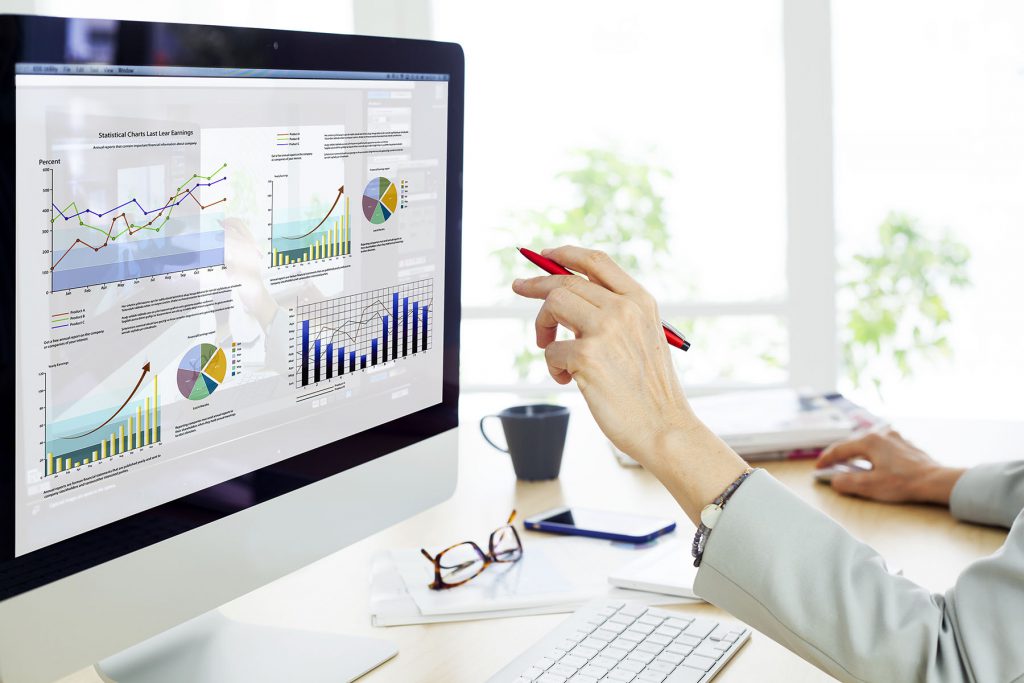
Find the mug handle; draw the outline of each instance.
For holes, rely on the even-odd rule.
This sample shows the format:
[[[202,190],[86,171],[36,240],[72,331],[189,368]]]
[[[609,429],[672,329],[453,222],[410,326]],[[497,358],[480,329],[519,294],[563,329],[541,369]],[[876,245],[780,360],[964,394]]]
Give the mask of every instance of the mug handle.
[[[500,416],[491,414],[493,415],[486,415],[480,419],[479,426],[481,433],[486,442],[494,448],[502,452],[506,453],[510,452],[507,448],[503,448],[499,446],[489,438],[485,430],[485,421],[489,418],[497,418]]]

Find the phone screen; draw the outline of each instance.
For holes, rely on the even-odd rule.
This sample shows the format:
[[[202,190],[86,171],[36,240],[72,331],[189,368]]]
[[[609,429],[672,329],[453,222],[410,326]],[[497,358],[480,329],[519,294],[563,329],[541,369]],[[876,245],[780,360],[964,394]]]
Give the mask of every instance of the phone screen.
[[[603,532],[627,536],[645,536],[665,528],[672,523],[671,520],[599,510],[578,508],[566,510],[545,518],[540,521],[593,531]]]

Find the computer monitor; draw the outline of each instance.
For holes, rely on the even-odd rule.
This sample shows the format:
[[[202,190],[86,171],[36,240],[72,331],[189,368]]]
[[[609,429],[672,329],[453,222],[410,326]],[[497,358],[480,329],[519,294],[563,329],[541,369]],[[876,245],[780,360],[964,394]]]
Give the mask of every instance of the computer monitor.
[[[0,681],[47,681],[106,658],[447,498],[456,482],[464,62],[460,46],[434,42],[238,28],[0,15],[0,124],[8,142],[0,147],[0,227],[14,261],[0,270],[0,380],[13,405],[14,454],[0,465]],[[289,680],[301,680],[302,656],[284,651]],[[191,665],[189,681],[203,680],[202,667]],[[311,651],[350,652],[315,642]],[[246,658],[258,662],[268,648],[260,646]],[[110,677],[131,679],[127,664]],[[178,645],[195,637],[176,630]]]

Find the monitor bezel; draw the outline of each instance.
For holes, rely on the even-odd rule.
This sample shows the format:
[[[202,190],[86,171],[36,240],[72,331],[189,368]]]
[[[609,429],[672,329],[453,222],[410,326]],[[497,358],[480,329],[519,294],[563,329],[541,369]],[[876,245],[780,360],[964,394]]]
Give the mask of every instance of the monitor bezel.
[[[118,53],[110,63],[123,65],[448,74],[449,89],[447,155],[443,373],[442,400],[438,404],[123,519],[15,558],[15,457],[0,470],[0,507],[5,513],[0,528],[0,601],[4,600],[147,547],[335,475],[458,426],[463,136],[464,110],[464,54],[457,44],[418,40],[265,29],[131,21],[117,21]],[[14,76],[16,63],[67,63],[64,37],[72,18],[0,14],[0,127],[11,141],[17,135]],[[0,383],[11,396],[15,391],[16,333],[16,282],[13,268],[0,269],[0,304],[6,324],[0,340]],[[17,250],[15,223],[15,145],[0,146],[0,228]],[[147,40],[158,30],[174,38],[203,36],[207,45],[225,45],[223,53],[159,55],[159,64]],[[8,423],[14,433],[15,411],[10,412]]]

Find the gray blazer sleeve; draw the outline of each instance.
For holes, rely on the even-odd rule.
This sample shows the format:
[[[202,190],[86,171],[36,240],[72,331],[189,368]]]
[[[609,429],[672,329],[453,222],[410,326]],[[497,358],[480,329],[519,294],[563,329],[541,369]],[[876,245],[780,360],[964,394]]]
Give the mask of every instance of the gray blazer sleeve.
[[[1009,528],[1024,507],[1024,461],[979,465],[967,470],[954,487],[950,501],[950,511],[957,518],[965,521]]]
[[[1024,682],[1024,580],[1024,512],[1018,515],[1001,550],[969,566],[945,595],[931,593],[906,578],[889,574],[880,556],[818,510],[805,503],[764,471],[757,471],[734,493],[708,540],[694,587],[696,594],[726,610],[840,680],[887,683],[896,681],[998,683]],[[962,498],[977,503],[969,479]]]

